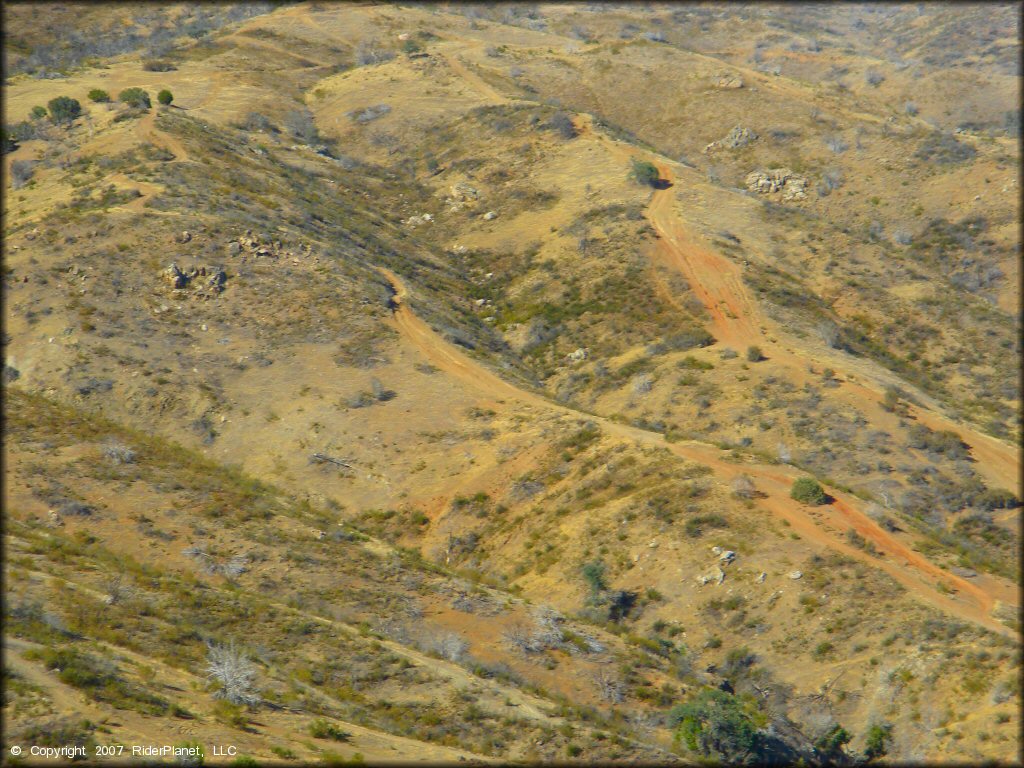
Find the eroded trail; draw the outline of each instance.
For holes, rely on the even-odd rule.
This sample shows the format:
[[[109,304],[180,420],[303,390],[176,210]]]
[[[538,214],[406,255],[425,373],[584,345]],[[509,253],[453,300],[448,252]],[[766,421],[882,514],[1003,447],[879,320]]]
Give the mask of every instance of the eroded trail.
[[[770,325],[744,286],[741,265],[697,243],[675,208],[673,164],[658,155],[615,140],[595,130],[589,117],[581,115],[578,121],[581,132],[593,137],[625,161],[635,157],[653,161],[667,186],[653,192],[647,211],[647,218],[660,236],[653,255],[657,262],[680,273],[709,313],[713,334],[718,342],[740,351],[751,345],[759,346],[771,360],[773,367],[782,368],[799,383],[806,379],[809,366],[830,367],[845,379],[835,395],[851,406],[866,411],[872,422],[883,424],[891,419],[881,407],[887,380],[893,378],[869,361],[854,360],[823,345],[804,349],[804,343],[775,328],[772,336],[764,331]],[[1018,486],[1021,466],[1020,453],[1017,448],[981,432],[940,412],[937,405],[923,393],[917,393],[923,406],[909,406],[909,415],[932,430],[949,430],[956,433],[970,449],[978,471],[990,486],[1011,490]]]
[[[599,424],[605,433],[646,445],[663,447],[682,458],[711,467],[718,481],[727,483],[741,473],[750,476],[763,496],[759,503],[774,515],[789,522],[795,532],[812,541],[884,571],[916,598],[957,617],[1009,636],[1016,635],[990,614],[997,598],[984,588],[943,570],[896,539],[860,510],[858,501],[834,490],[830,491],[835,500],[830,506],[817,508],[824,519],[820,525],[807,509],[789,499],[789,488],[800,473],[791,467],[736,463],[727,460],[719,448],[694,441],[668,443],[661,434],[618,423],[603,417],[582,413],[550,401],[538,394],[522,390],[507,382],[447,342],[407,307],[407,288],[399,277],[389,270],[380,269],[393,288],[393,321],[400,334],[430,362],[447,374],[497,401],[513,401],[575,418],[587,418]],[[851,527],[875,546],[881,556],[872,556],[848,543],[844,535]]]
[[[774,367],[783,367],[797,379],[805,378],[808,365],[827,365],[847,378],[837,396],[858,409],[870,404],[873,417],[884,419],[881,408],[885,385],[862,366],[855,372],[849,369],[848,361],[831,349],[802,350],[795,339],[776,341],[764,331],[766,322],[743,284],[741,267],[723,256],[700,246],[690,238],[674,208],[674,195],[671,187],[654,192],[647,216],[660,235],[656,256],[662,262],[676,267],[686,279],[711,316],[714,336],[721,342],[738,350],[753,345],[760,346],[772,361]],[[1015,489],[1020,471],[1020,457],[1017,449],[925,407],[909,406],[910,415],[933,430],[950,430],[958,434],[979,464],[978,470],[989,483],[1008,489]],[[663,164],[658,167],[662,177],[671,181],[672,175],[668,167]],[[855,380],[862,377],[870,377],[871,387]]]

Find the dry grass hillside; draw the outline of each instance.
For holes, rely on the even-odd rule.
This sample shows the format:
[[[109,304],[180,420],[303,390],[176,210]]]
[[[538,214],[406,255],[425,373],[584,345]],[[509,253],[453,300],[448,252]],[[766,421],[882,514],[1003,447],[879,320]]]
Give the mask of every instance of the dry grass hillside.
[[[1010,6],[717,6],[605,4],[53,4],[6,6],[4,150],[5,756],[13,745],[203,745],[207,764],[253,761],[737,762],[1014,761],[1019,755],[1020,392],[1018,19]]]

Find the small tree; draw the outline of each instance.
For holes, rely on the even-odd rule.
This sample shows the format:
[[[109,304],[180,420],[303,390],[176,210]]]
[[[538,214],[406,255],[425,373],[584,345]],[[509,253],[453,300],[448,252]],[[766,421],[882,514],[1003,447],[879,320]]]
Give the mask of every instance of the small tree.
[[[869,760],[873,760],[887,754],[887,746],[891,739],[891,734],[892,726],[888,724],[875,724],[869,727],[866,737],[866,743],[864,753],[865,757]]]
[[[750,362],[759,362],[765,359],[759,346],[753,345],[748,347],[746,354],[746,359]]]
[[[906,410],[902,406],[902,392],[898,387],[890,385],[886,387],[882,404],[883,409],[889,412],[896,413],[902,413]]]
[[[557,112],[547,123],[548,128],[558,133],[565,139],[571,139],[577,137],[577,132],[574,124],[570,116],[564,112]]]
[[[75,99],[64,96],[60,96],[49,101],[48,104],[51,121],[56,124],[69,124],[81,114],[81,104]]]
[[[814,741],[814,745],[816,750],[831,761],[840,761],[845,757],[844,746],[850,741],[852,737],[850,733],[838,723],[834,723],[830,729]]]
[[[607,588],[605,580],[605,574],[606,568],[604,563],[599,560],[596,560],[584,565],[581,570],[583,577],[591,591],[592,595],[596,596]]]
[[[739,498],[746,499],[750,499],[754,497],[756,493],[755,484],[750,476],[743,474],[736,477],[733,481],[732,486],[734,495]]]
[[[260,698],[253,688],[257,671],[256,667],[243,652],[236,648],[233,642],[226,645],[209,645],[206,670],[209,677],[221,686],[214,696],[238,704],[253,706],[260,702]]]
[[[800,478],[794,482],[791,491],[791,498],[805,504],[814,505],[822,505],[828,503],[828,496],[818,482],[811,478]]]
[[[29,160],[15,160],[10,167],[12,188],[18,189],[25,185],[32,177],[34,173],[34,163]]]
[[[717,689],[705,689],[689,702],[674,707],[669,714],[669,723],[676,727],[676,738],[682,740],[689,749],[702,755],[733,764],[748,762],[755,758],[762,742],[753,715],[752,706],[733,695]]]
[[[173,99],[172,92],[166,89],[164,89],[158,92],[157,99],[161,105],[168,106],[172,103]]]
[[[91,101],[99,103],[105,103],[110,101],[110,97],[107,91],[100,89],[93,89],[88,92],[87,96]]]
[[[35,119],[40,120],[46,117],[48,113],[46,108],[40,105],[37,105],[32,108],[30,113],[31,117]]]
[[[632,167],[630,175],[632,179],[641,184],[651,186],[655,186],[661,178],[657,168],[653,163],[634,159],[632,162]]]
[[[131,87],[121,91],[119,95],[119,100],[131,107],[138,108],[145,108],[147,109],[151,107],[151,102],[149,94],[143,89],[138,87]]]
[[[830,348],[838,348],[840,343],[841,333],[839,326],[831,320],[826,319],[820,322],[816,328],[818,334],[822,341]]]

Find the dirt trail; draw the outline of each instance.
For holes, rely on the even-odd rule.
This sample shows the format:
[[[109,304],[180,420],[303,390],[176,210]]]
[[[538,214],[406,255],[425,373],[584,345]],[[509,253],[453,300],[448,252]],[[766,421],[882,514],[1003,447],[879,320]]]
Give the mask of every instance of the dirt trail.
[[[646,444],[663,446],[682,457],[712,466],[720,478],[730,479],[743,472],[755,478],[765,506],[812,541],[884,570],[912,594],[939,608],[1003,634],[1015,634],[990,615],[996,600],[989,590],[946,572],[904,545],[857,508],[853,499],[833,491],[834,503],[827,508],[831,524],[844,530],[853,528],[883,554],[880,560],[851,545],[846,539],[821,527],[802,506],[789,499],[789,486],[799,474],[794,470],[722,462],[720,450],[700,443],[668,443],[658,434],[620,424],[601,417],[591,416],[608,433]],[[668,186],[654,192],[646,215],[660,235],[656,256],[659,262],[682,273],[711,315],[715,337],[720,343],[740,349],[755,344],[763,348],[776,365],[785,367],[800,379],[806,378],[808,365],[821,361],[820,350],[801,355],[763,333],[764,319],[743,286],[741,267],[723,256],[696,244],[674,209],[673,176],[666,158],[615,140],[594,129],[590,115],[578,115],[576,122],[583,140],[596,140],[622,157],[651,156]],[[406,307],[406,286],[390,271],[382,270],[395,291],[394,321],[399,330],[437,367],[494,398],[509,399],[579,418],[583,414],[550,401],[538,394],[516,388],[451,346]],[[1008,488],[1014,488],[1020,471],[1017,450],[934,413],[914,408],[923,424],[957,431],[991,478],[994,470]],[[482,95],[500,102],[510,101],[468,69],[456,56],[444,55],[454,70]],[[883,386],[873,389],[847,380],[845,397],[860,408],[866,402],[881,403]],[[936,582],[957,593],[955,598],[936,588]]]
[[[654,162],[667,186],[653,192],[647,212],[648,219],[660,235],[654,256],[654,260],[682,274],[711,316],[713,336],[722,344],[740,350],[752,345],[760,346],[775,367],[782,367],[800,383],[807,379],[809,366],[830,367],[846,379],[837,395],[858,410],[870,405],[872,416],[884,421],[886,417],[881,407],[887,380],[895,379],[869,361],[854,360],[822,345],[813,349],[801,349],[801,342],[776,329],[778,341],[763,331],[769,324],[743,285],[742,267],[725,257],[698,244],[690,234],[674,207],[672,161],[657,154],[616,140],[594,129],[590,115],[578,115],[576,122],[581,135],[594,138],[625,162],[633,158],[643,158]],[[915,393],[925,407],[910,406],[910,415],[933,430],[952,430],[970,447],[979,472],[989,484],[1009,490],[1016,489],[1019,484],[1021,457],[1018,449],[939,412],[937,403],[923,393]],[[871,386],[859,383],[858,379],[869,380]]]
[[[137,131],[147,142],[164,149],[174,155],[174,160],[180,162],[191,162],[190,156],[182,143],[174,136],[163,131],[156,127],[156,121],[157,113],[156,109],[151,109],[137,122]]]
[[[656,257],[664,263],[675,266],[687,280],[712,317],[714,336],[721,342],[739,349],[756,344],[772,359],[774,366],[787,368],[798,378],[804,378],[809,364],[826,363],[848,378],[847,362],[829,351],[824,356],[820,350],[799,350],[794,340],[774,341],[762,330],[767,323],[742,284],[742,268],[727,258],[701,247],[687,237],[686,230],[673,210],[674,197],[671,187],[654,192],[648,211],[649,220],[661,235]],[[982,474],[1009,490],[1016,487],[1020,469],[1020,457],[1017,449],[927,408],[911,406],[910,413],[921,423],[935,430],[952,429],[969,446]],[[850,404],[861,407],[867,402],[875,403],[876,409],[883,399],[884,386],[879,382],[872,388],[847,380],[842,393]],[[662,178],[672,181],[671,170],[663,163],[658,166]]]
[[[994,595],[980,586],[943,570],[896,539],[860,510],[852,497],[830,490],[835,501],[827,507],[816,508],[832,531],[816,521],[807,507],[792,501],[788,496],[792,481],[803,474],[790,467],[727,462],[718,448],[697,442],[667,443],[661,434],[618,423],[600,416],[585,414],[552,402],[538,394],[518,389],[464,354],[442,338],[408,308],[406,301],[408,293],[404,283],[392,271],[381,268],[393,289],[393,321],[401,335],[414,345],[431,363],[446,373],[499,402],[512,400],[545,410],[577,418],[588,418],[599,424],[605,433],[646,445],[666,448],[680,457],[712,467],[719,481],[729,482],[739,474],[751,475],[762,495],[761,505],[791,525],[793,530],[809,540],[884,571],[916,597],[946,612],[1005,635],[1016,636],[1014,632],[990,615],[996,601]],[[842,534],[852,527],[881,553],[881,557],[875,557],[849,543]],[[942,583],[944,592],[936,587]]]
[[[479,95],[496,103],[506,103],[511,100],[496,90],[478,75],[465,65],[456,53],[441,52],[441,55],[455,73],[459,76]]]

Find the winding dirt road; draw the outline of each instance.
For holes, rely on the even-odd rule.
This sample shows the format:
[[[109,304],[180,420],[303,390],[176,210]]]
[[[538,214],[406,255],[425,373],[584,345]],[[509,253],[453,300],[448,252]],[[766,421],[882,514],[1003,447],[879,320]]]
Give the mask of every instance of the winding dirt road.
[[[712,318],[713,334],[720,343],[740,349],[757,344],[771,359],[774,367],[787,368],[787,373],[799,380],[806,377],[808,366],[816,364],[831,367],[845,378],[838,395],[849,404],[858,408],[871,404],[873,424],[892,420],[881,408],[885,387],[884,378],[858,364],[856,373],[850,370],[851,362],[838,352],[826,348],[802,350],[795,340],[776,341],[763,330],[769,324],[743,285],[741,267],[725,257],[700,246],[690,238],[674,209],[675,200],[672,187],[654,192],[647,211],[648,219],[660,235],[655,258],[683,275]],[[926,407],[909,405],[909,415],[932,430],[952,430],[968,445],[979,472],[990,484],[1007,489],[1016,489],[1020,473],[1020,455],[1018,449]],[[671,182],[673,177],[668,165],[662,163],[658,166],[661,177]],[[874,386],[867,386],[853,379],[868,378]],[[921,402],[931,402],[922,392]]]
[[[832,489],[833,504],[815,509],[823,518],[821,525],[812,517],[810,509],[788,498],[792,482],[803,474],[790,467],[730,462],[719,448],[694,441],[668,443],[661,434],[618,423],[603,417],[582,413],[548,400],[542,396],[513,386],[447,342],[409,309],[406,302],[408,291],[402,280],[390,270],[380,268],[393,290],[393,322],[402,337],[432,364],[454,378],[498,402],[513,401],[550,412],[555,412],[575,418],[587,418],[599,424],[605,433],[645,445],[662,447],[681,457],[710,467],[719,481],[726,484],[742,473],[751,476],[762,495],[759,505],[790,524],[794,532],[811,541],[882,570],[907,589],[911,595],[950,614],[1008,636],[1016,634],[991,615],[996,596],[984,587],[945,571],[899,541],[860,510],[858,500]],[[873,544],[880,556],[873,556],[849,543],[843,534],[851,528]]]
[[[914,597],[955,616],[1011,637],[1018,635],[991,615],[996,603],[1014,592],[1009,584],[993,578],[974,583],[947,572],[884,530],[861,510],[859,500],[830,488],[834,503],[816,509],[820,524],[806,507],[789,498],[791,483],[802,474],[789,466],[739,464],[726,460],[721,449],[695,441],[668,443],[662,435],[573,410],[507,382],[447,342],[406,306],[407,288],[395,273],[380,269],[393,288],[393,320],[400,334],[437,368],[497,401],[511,400],[543,410],[596,421],[606,433],[646,445],[664,447],[680,457],[712,467],[717,479],[725,484],[742,473],[753,478],[761,495],[760,505],[787,523],[802,537],[886,572]],[[756,344],[798,380],[806,378],[808,365],[826,363],[842,374],[848,365],[830,350],[802,350],[781,332],[782,343],[765,334],[766,320],[743,286],[741,267],[722,255],[699,245],[690,235],[676,210],[669,159],[618,141],[595,129],[590,115],[579,115],[576,120],[581,139],[597,141],[622,158],[650,158],[670,185],[653,193],[646,215],[660,237],[654,259],[684,276],[712,317],[712,331],[719,343],[738,348]],[[1021,462],[1016,449],[924,408],[911,407],[911,414],[933,429],[950,429],[958,433],[970,448],[985,479],[1015,488]],[[863,385],[847,372],[841,393],[844,400],[861,409],[871,404],[871,416],[883,423],[894,417],[880,408],[886,377],[874,374],[873,363],[856,374],[872,381],[873,387]],[[475,75],[455,56],[445,56],[453,70],[486,99],[502,103],[510,100]],[[844,535],[851,528],[873,545],[879,554],[874,556],[852,545]]]

